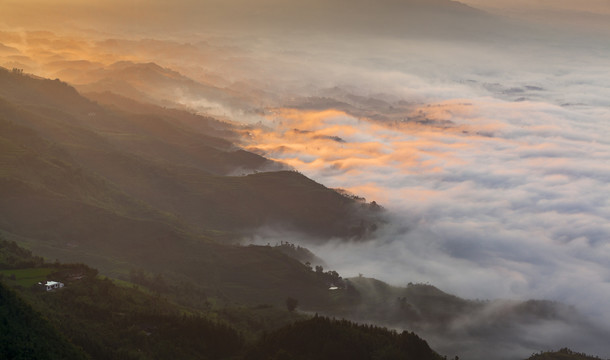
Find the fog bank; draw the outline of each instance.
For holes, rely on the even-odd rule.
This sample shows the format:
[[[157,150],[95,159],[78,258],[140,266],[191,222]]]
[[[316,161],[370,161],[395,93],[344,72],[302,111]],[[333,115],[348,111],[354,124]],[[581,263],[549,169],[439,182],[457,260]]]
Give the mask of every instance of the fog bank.
[[[287,164],[329,187],[343,188],[384,205],[391,220],[370,242],[352,243],[328,238],[326,244],[307,246],[345,277],[361,273],[397,285],[425,281],[465,298],[550,299],[572,305],[605,328],[610,324],[610,268],[610,164],[610,80],[608,36],[591,36],[588,27],[559,19],[549,26],[505,19],[448,1],[386,1],[383,6],[367,2],[315,2],[284,7],[275,2],[189,2],[133,2],[114,7],[115,3],[65,1],[53,10],[53,23],[55,32],[39,32],[28,26],[45,16],[40,11],[27,15],[35,1],[2,3],[0,9],[23,15],[1,19],[6,25],[0,33],[0,66],[21,68],[42,76],[58,77],[93,92],[110,83],[124,95],[169,106],[178,106],[248,124],[242,146]],[[541,335],[535,345],[561,348],[578,327],[550,331],[553,324],[542,324],[540,328],[530,327],[522,332]],[[258,233],[257,241],[289,240],[306,245],[309,239],[272,231]],[[579,343],[601,356],[610,357],[610,349],[583,341]],[[513,345],[526,355],[526,338],[518,337]],[[73,18],[63,29],[56,19]],[[208,24],[210,14],[222,14]],[[240,4],[237,13],[228,5]],[[338,17],[348,7],[352,13]],[[95,18],[91,9],[101,10]]]

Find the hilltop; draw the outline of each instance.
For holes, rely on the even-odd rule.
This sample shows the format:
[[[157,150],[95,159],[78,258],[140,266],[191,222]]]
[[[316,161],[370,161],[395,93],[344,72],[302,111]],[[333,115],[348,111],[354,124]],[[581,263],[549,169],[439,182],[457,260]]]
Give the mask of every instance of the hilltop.
[[[58,80],[48,80],[0,69],[0,229],[6,236],[20,241],[47,258],[91,263],[105,273],[126,277],[134,269],[163,273],[174,281],[187,281],[195,287],[232,301],[281,303],[290,292],[303,293],[302,304],[326,303],[326,284],[318,279],[306,266],[271,248],[234,246],[243,235],[265,225],[294,229],[322,239],[333,236],[352,238],[364,237],[380,215],[377,208],[354,201],[294,171],[263,171],[280,165],[241,149],[229,140],[234,134],[232,125],[180,111],[164,110],[148,105],[154,112],[129,111],[119,106],[102,105],[82,96],[72,87]],[[218,134],[233,134],[224,138]]]
[[[307,353],[308,358],[329,359],[338,354],[354,353],[354,359],[370,359],[382,355],[387,359],[442,359],[426,342],[413,333],[399,333],[382,328],[360,325],[347,321],[336,321],[321,317],[312,318],[268,306],[244,308],[210,306],[204,310],[177,305],[161,296],[159,292],[133,283],[114,281],[97,275],[97,271],[83,264],[43,263],[30,252],[0,238],[0,259],[15,256],[23,260],[22,266],[33,265],[28,268],[0,261],[0,266],[12,273],[11,278],[0,277],[0,314],[4,314],[2,325],[7,330],[0,332],[0,354],[9,359],[33,358],[42,359],[155,359],[163,358],[190,359],[267,359],[274,356],[300,357]],[[40,280],[51,279],[64,282],[64,287],[48,292],[36,286],[23,286],[26,272]],[[45,270],[45,274],[32,275],[37,270]]]
[[[375,202],[367,203],[356,196],[332,190],[289,168],[239,148],[240,126],[184,111],[143,103],[109,92],[89,94],[89,99],[65,82],[41,78],[0,68],[0,233],[42,256],[38,257],[10,243],[0,255],[3,269],[17,269],[7,281],[19,291],[27,288],[29,279],[58,273],[61,262],[84,263],[98,268],[103,275],[125,282],[132,290],[121,290],[111,282],[90,274],[91,282],[80,282],[63,293],[79,298],[87,304],[73,304],[65,298],[56,304],[59,314],[73,306],[89,306],[92,299],[110,294],[119,297],[127,315],[131,311],[124,297],[152,301],[144,295],[153,293],[157,298],[149,310],[167,317],[154,319],[172,329],[176,324],[176,314],[206,314],[201,322],[198,317],[182,326],[209,326],[207,315],[224,320],[246,333],[247,340],[261,339],[265,351],[239,347],[240,355],[257,356],[296,354],[290,345],[301,331],[329,327],[328,331],[359,332],[367,330],[354,325],[320,320],[278,331],[278,328],[297,319],[278,310],[287,307],[291,308],[417,332],[444,354],[466,351],[466,356],[480,357],[492,348],[523,342],[541,349],[545,344],[518,328],[532,326],[570,326],[588,333],[593,343],[605,335],[588,322],[571,306],[543,300],[515,301],[474,301],[454,296],[426,283],[396,287],[375,279],[361,277],[344,279],[335,271],[323,271],[322,260],[308,250],[283,241],[280,246],[241,246],[238,241],[264,227],[305,234],[321,244],[332,238],[366,242],[384,221],[384,212]],[[382,336],[391,354],[404,336],[386,330],[372,331],[371,339]],[[86,320],[74,320],[69,338],[78,338],[77,328],[92,326],[88,313],[82,313]],[[101,318],[118,316],[94,307],[90,310]],[[123,314],[105,330],[112,335]],[[126,336],[137,338],[147,327]],[[264,339],[261,333],[275,331],[280,332]],[[350,348],[352,337],[340,338]],[[111,336],[102,341],[108,344],[118,341]],[[169,340],[162,351],[169,351],[173,345]],[[464,350],[467,341],[479,341]],[[56,259],[56,267],[43,259]],[[37,295],[28,300],[35,306]],[[149,352],[161,351],[151,345]],[[233,335],[235,330],[221,328]]]

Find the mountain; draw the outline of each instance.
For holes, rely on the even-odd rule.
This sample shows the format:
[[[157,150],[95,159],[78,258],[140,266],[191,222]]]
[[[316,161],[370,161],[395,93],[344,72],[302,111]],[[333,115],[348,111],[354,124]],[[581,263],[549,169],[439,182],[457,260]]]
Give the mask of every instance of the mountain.
[[[137,63],[125,61],[120,61],[106,67],[102,66],[94,69],[74,72],[72,63],[65,64],[64,67],[57,66],[59,75],[68,82],[76,84],[78,90],[84,93],[97,92],[110,92],[143,102],[172,107],[196,107],[198,111],[218,113],[225,112],[229,109],[239,109],[250,112],[257,100],[243,93],[226,88],[221,88],[211,84],[207,84],[193,80],[175,71],[160,66],[154,63]]]
[[[582,353],[578,353],[567,348],[563,348],[555,352],[551,351],[534,354],[526,360],[602,360],[598,357],[592,356]]]
[[[36,311],[13,291],[6,286],[0,281],[0,327],[0,354],[3,359],[11,360],[24,359],[90,359],[83,351],[72,343],[40,313]]]
[[[61,178],[61,168],[56,166],[45,168],[44,165],[57,160],[73,167],[70,171],[82,171],[87,183],[97,177],[107,181],[100,186],[113,187],[127,196],[183,218],[190,225],[211,230],[251,229],[269,223],[286,223],[308,232],[329,235],[350,235],[350,228],[358,225],[362,219],[351,215],[358,206],[354,201],[316,183],[295,172],[259,172],[266,169],[282,169],[281,165],[240,149],[228,141],[202,133],[206,127],[215,127],[230,131],[230,126],[202,117],[196,119],[207,126],[189,127],[194,121],[185,122],[162,111],[146,114],[111,110],[80,96],[74,89],[61,82],[37,79],[4,71],[4,87],[0,92],[5,99],[0,114],[4,115],[6,131],[13,132],[5,144],[23,152],[30,146],[36,146],[37,151],[31,154],[33,163],[21,162],[18,169],[36,177],[34,168],[38,167],[57,173],[47,177]],[[230,174],[257,173],[247,176],[225,176]],[[16,171],[16,167],[7,167],[6,171]],[[73,186],[65,191],[78,191]],[[70,185],[92,186],[83,183]],[[54,147],[52,152],[44,147]],[[105,196],[109,199],[117,196]]]
[[[97,276],[97,271],[82,264],[41,263],[36,266],[7,270],[2,275],[12,273],[0,285],[0,298],[9,315],[3,318],[12,321],[15,316],[28,317],[30,319],[17,319],[8,325],[11,331],[3,331],[0,336],[15,339],[9,344],[0,348],[0,357],[10,359],[79,359],[83,358],[98,359],[149,359],[173,357],[178,359],[229,358],[241,352],[244,346],[244,339],[236,330],[225,323],[204,317],[202,313],[192,310],[188,311],[134,285],[129,284],[117,285],[108,279]],[[25,281],[33,278],[37,281],[57,280],[64,285],[61,289],[46,291],[36,285],[24,286]],[[15,250],[15,244],[0,239],[0,254],[7,255],[17,252],[25,253],[24,249]],[[11,351],[19,344],[23,346],[17,351]],[[78,351],[67,352],[66,348],[74,350],[76,344]],[[43,331],[48,332],[43,336],[35,337]],[[63,344],[57,344],[57,339],[63,340]],[[14,291],[6,288],[13,287]]]
[[[342,308],[338,313],[347,318],[361,322],[379,324],[391,328],[407,329],[415,332],[427,340],[433,348],[441,353],[451,355],[457,354],[462,358],[485,358],[498,349],[503,349],[498,358],[517,358],[525,352],[531,353],[547,347],[546,329],[552,329],[556,338],[571,347],[597,348],[607,339],[607,332],[589,320],[574,307],[558,302],[532,299],[523,301],[511,300],[468,300],[445,292],[429,284],[418,284],[410,283],[404,287],[392,286],[379,280],[363,277],[345,279],[349,285],[348,289],[355,294],[351,300],[352,306]]]
[[[35,354],[37,358],[147,359],[170,355],[179,359],[201,358],[232,359],[304,358],[327,359],[349,356],[354,359],[382,358],[387,359],[442,359],[427,343],[413,332],[388,330],[382,327],[295,313],[270,305],[244,306],[222,305],[193,287],[174,283],[160,274],[150,277],[142,271],[132,272],[131,281],[120,281],[98,276],[98,271],[83,264],[48,263],[15,243],[0,239],[0,293],[0,311],[8,330],[0,332],[0,354],[8,358],[23,358]],[[334,310],[335,315],[349,309],[363,313],[368,306],[366,322],[383,322],[394,327],[415,327],[424,333],[433,333],[433,342],[439,343],[439,332],[461,332],[463,337],[447,336],[437,349],[450,349],[452,342],[465,342],[466,346],[483,353],[494,350],[474,342],[467,335],[473,331],[484,331],[487,337],[503,337],[512,327],[530,324],[536,328],[545,319],[557,330],[565,313],[560,304],[539,301],[515,302],[493,312],[494,303],[465,300],[443,292],[431,285],[411,284],[405,288],[392,287],[378,280],[361,277],[345,280],[346,289],[334,294],[335,301],[340,299],[340,292],[351,293],[352,301]],[[527,359],[599,359],[564,348],[556,352],[540,352]],[[479,329],[455,326],[457,319],[480,318],[485,315],[487,327]],[[45,280],[61,281],[65,287],[48,293],[35,284]],[[182,306],[175,303],[177,299],[182,299]],[[502,342],[493,345],[503,349]],[[185,298],[193,299],[189,306]],[[350,318],[359,318],[353,312]],[[460,356],[469,357],[460,351]],[[456,352],[440,350],[452,354]]]
[[[282,304],[287,295],[298,296],[304,306],[316,306],[330,302],[327,283],[303,264],[270,247],[248,247],[228,245],[261,226],[277,226],[299,230],[322,239],[332,236],[355,237],[366,235],[369,227],[380,214],[377,208],[357,202],[317,183],[294,171],[256,172],[278,165],[257,155],[242,150],[225,139],[206,134],[206,129],[215,128],[214,135],[232,131],[231,126],[211,119],[181,112],[160,110],[151,113],[129,112],[118,107],[104,106],[83,97],[73,88],[60,81],[42,79],[0,69],[0,229],[12,239],[16,239],[48,258],[90,263],[106,273],[126,277],[130,270],[141,268],[150,273],[161,272],[175,281],[186,281],[194,287],[227,301]],[[246,176],[227,176],[228,173],[251,173]]]
[[[576,341],[601,342],[605,334],[589,323],[573,307],[547,301],[470,301],[444,292],[428,284],[411,284],[401,289],[371,278],[342,279],[336,271],[325,271],[320,264],[314,268],[301,262],[314,260],[316,256],[305,250],[283,244],[279,246],[240,246],[235,244],[245,235],[255,233],[262,225],[306,233],[315,241],[324,242],[332,237],[363,240],[383,221],[383,213],[378,206],[357,201],[354,197],[329,189],[294,171],[264,171],[281,165],[241,149],[233,142],[239,138],[237,126],[179,110],[165,109],[110,93],[91,93],[91,99],[82,96],[65,82],[44,79],[0,68],[0,230],[9,239],[17,241],[48,259],[92,264],[106,275],[140,286],[169,300],[168,301],[201,313],[211,309],[234,307],[236,303],[246,307],[221,315],[250,329],[265,329],[266,318],[252,309],[285,308],[287,297],[297,302],[299,309],[415,331],[429,340],[433,347],[447,354],[481,357],[493,348],[507,348],[514,344],[527,344],[534,351],[546,346],[535,330],[553,326],[557,333],[582,334]],[[66,311],[73,306],[88,306],[86,299],[123,293],[96,279],[89,288],[79,288],[79,283],[63,294],[72,294],[54,305]],[[9,255],[0,256],[8,266],[29,266],[39,269],[41,259],[28,261],[29,253],[13,249]],[[281,340],[261,344],[272,352],[271,356],[292,351],[289,346],[296,335],[290,331],[278,336]],[[119,316],[107,313],[108,309],[88,308],[101,317]],[[153,318],[173,329],[175,318]],[[72,297],[81,298],[86,305],[71,303]],[[394,345],[388,345],[388,352],[395,353]],[[78,328],[77,320],[71,326]]]
[[[400,333],[382,328],[356,324],[345,320],[339,321],[317,316],[309,320],[295,323],[265,336],[244,358],[248,360],[279,359],[316,359],[321,360],[346,359],[396,359],[439,360],[444,359],[432,350],[426,342],[413,333],[404,332]]]
[[[290,5],[269,0],[260,11],[260,16],[250,21],[254,22],[258,20],[275,20],[274,24],[287,26],[290,21],[295,29],[319,30],[334,31],[340,33],[360,33],[380,35],[388,35],[400,37],[409,36],[444,36],[457,37],[476,34],[478,26],[489,24],[493,17],[483,12],[458,2],[446,0],[435,0],[431,1],[417,0],[386,0],[378,1],[358,0],[354,1],[340,0],[331,1],[293,2]]]
[[[400,334],[385,329],[319,317],[312,318],[267,306],[247,308],[218,307],[210,306],[203,311],[177,305],[159,296],[161,289],[157,286],[153,293],[133,283],[112,281],[98,276],[96,271],[83,264],[44,263],[31,253],[11,242],[0,239],[0,260],[17,255],[23,262],[16,265],[0,261],[0,268],[10,268],[0,273],[0,312],[3,320],[0,325],[5,331],[0,332],[0,356],[9,359],[35,358],[40,359],[157,359],[161,358],[192,359],[267,359],[277,355],[325,359],[352,353],[352,359],[370,359],[381,355],[386,359],[442,359],[426,343],[415,334],[404,332]],[[65,286],[49,292],[37,286],[24,286],[26,281],[36,282],[46,280],[61,281]],[[162,277],[157,277],[156,283],[164,282]]]
[[[525,35],[528,31],[505,17],[492,15],[456,1],[444,0],[382,0],[378,1],[362,0],[301,1],[263,0],[254,2],[243,0],[230,0],[221,2],[210,0],[196,2],[184,0],[166,4],[158,1],[140,9],[139,17],[133,18],[130,6],[121,4],[89,3],[67,9],[57,6],[39,4],[37,9],[41,15],[19,16],[28,12],[28,4],[15,3],[5,7],[7,17],[14,17],[20,26],[28,26],[40,28],[57,28],[57,23],[70,20],[75,28],[99,28],[111,33],[131,33],[150,37],[151,33],[159,38],[170,32],[177,33],[242,34],[247,34],[254,37],[285,35],[296,35],[307,33],[342,35],[379,35],[403,38],[412,37],[443,38],[449,40],[491,40],[511,37],[514,31]]]

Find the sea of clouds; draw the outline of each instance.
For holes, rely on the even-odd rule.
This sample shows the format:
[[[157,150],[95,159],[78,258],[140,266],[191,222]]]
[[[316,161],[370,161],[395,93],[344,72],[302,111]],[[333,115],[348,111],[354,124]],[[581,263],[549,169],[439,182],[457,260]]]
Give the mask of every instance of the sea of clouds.
[[[201,81],[206,80],[237,93],[255,89],[253,103],[265,108],[253,113],[216,104],[218,114],[231,114],[232,120],[259,124],[247,130],[249,139],[243,145],[270,158],[282,161],[326,186],[346,189],[386,207],[389,220],[369,242],[351,243],[331,238],[324,246],[298,239],[345,277],[361,273],[399,286],[411,282],[428,282],[452,294],[471,299],[550,299],[573,305],[603,328],[610,323],[610,118],[610,53],[607,40],[570,33],[547,34],[521,38],[475,41],[401,37],[327,36],[319,33],[301,36],[213,37],[190,35],[188,44],[172,41],[129,40],[127,49],[109,48],[107,43],[78,40],[62,51],[48,54],[49,59],[60,56],[68,60],[83,58],[109,64],[117,60],[154,61]],[[10,66],[31,65],[31,69],[46,69],[40,63],[42,44],[10,39],[4,33],[3,44],[13,46],[21,53],[5,55]],[[210,106],[204,99],[182,98],[170,99],[204,113]],[[549,344],[565,347],[570,329]],[[276,236],[285,241],[285,234],[261,232],[264,244]],[[596,355],[610,357],[608,346],[598,343]],[[549,327],[539,330],[551,338]]]
[[[367,47],[368,55],[345,51],[312,58],[302,69],[315,68],[308,78],[333,87],[307,88],[308,95],[290,101],[288,106],[267,112],[267,127],[252,131],[250,149],[286,163],[327,186],[347,189],[387,208],[390,220],[368,243],[347,243],[337,240],[321,245],[306,245],[344,276],[366,275],[403,287],[409,282],[426,282],[467,299],[549,299],[573,305],[600,329],[594,336],[562,324],[542,324],[522,328],[520,340],[485,347],[480,342],[470,348],[462,342],[461,351],[483,359],[493,346],[506,346],[505,356],[522,356],[542,343],[550,347],[570,346],[610,357],[610,349],[599,341],[599,332],[609,334],[610,268],[610,69],[605,64],[607,52],[588,52],[578,45],[559,47],[510,44],[505,48],[467,44],[401,42]],[[265,239],[285,236],[267,232]],[[335,106],[323,106],[330,99],[336,100]],[[433,342],[447,345],[447,337]]]
[[[268,127],[253,131],[250,148],[282,161],[329,187],[340,187],[380,203],[388,209],[392,221],[378,232],[374,241],[361,244],[348,244],[338,241],[311,248],[346,277],[362,273],[400,286],[410,282],[429,282],[449,292],[466,298],[551,299],[571,304],[602,323],[610,323],[607,306],[610,301],[610,121],[610,69],[605,64],[608,54],[577,44],[558,46],[508,44],[506,48],[468,44],[406,43],[371,44],[368,55],[356,52],[325,53],[302,66],[315,68],[308,79],[316,79],[321,68],[328,70],[320,82],[340,88],[319,88],[286,107],[268,112]],[[311,97],[330,97],[342,103],[326,109],[311,105]]]

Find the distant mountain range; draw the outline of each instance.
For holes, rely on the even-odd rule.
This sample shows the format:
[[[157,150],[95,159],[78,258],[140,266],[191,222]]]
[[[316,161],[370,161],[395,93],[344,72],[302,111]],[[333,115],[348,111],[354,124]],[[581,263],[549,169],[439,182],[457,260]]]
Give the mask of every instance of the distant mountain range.
[[[129,5],[97,3],[83,4],[62,13],[59,8],[44,4],[39,5],[38,12],[48,14],[47,18],[36,13],[20,21],[33,26],[51,28],[60,21],[70,16],[71,23],[82,28],[90,28],[105,24],[110,32],[117,28],[121,30],[128,28],[137,33],[144,34],[153,27],[168,28],[178,31],[186,29],[190,31],[243,32],[255,35],[275,33],[297,34],[307,32],[342,34],[377,35],[404,37],[412,36],[439,37],[456,40],[491,39],[498,36],[502,37],[519,28],[502,17],[490,14],[456,1],[444,0],[392,0],[372,1],[366,0],[298,1],[266,0],[260,1],[232,0],[220,2],[210,0],[196,2],[181,0],[170,4],[154,1],[147,6],[139,8],[139,17],[132,19]],[[6,9],[8,18],[13,14],[22,14],[29,9],[27,5],[15,3]],[[124,28],[111,26],[122,21],[130,24]],[[48,17],[54,20],[50,25]]]

